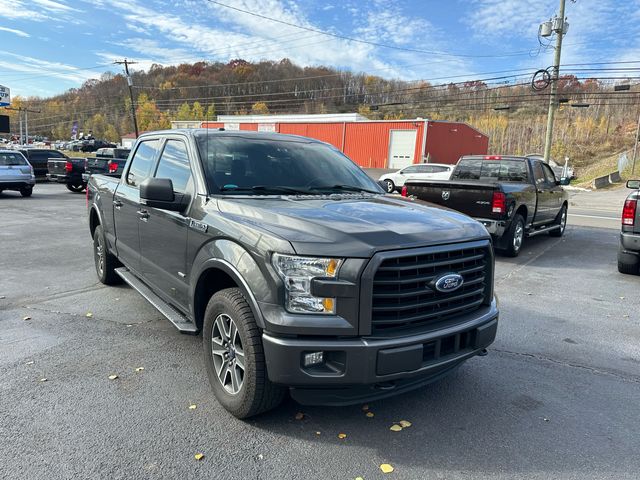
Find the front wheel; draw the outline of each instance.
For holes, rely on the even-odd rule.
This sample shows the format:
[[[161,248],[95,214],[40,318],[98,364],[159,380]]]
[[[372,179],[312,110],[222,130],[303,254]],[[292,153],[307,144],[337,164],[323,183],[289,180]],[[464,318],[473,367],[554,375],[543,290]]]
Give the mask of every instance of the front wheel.
[[[222,406],[237,418],[247,418],[274,408],[283,400],[285,389],[270,382],[268,378],[261,336],[250,307],[241,291],[237,288],[230,288],[218,292],[212,296],[206,308],[203,329],[203,343],[206,368],[210,383],[217,399]]]
[[[557,228],[549,232],[549,235],[553,237],[562,237],[564,233],[566,228],[567,218],[567,206],[563,205],[554,222],[554,225],[559,225],[560,228]]]
[[[506,247],[504,251],[505,255],[511,257],[517,257],[521,250],[525,235],[524,220],[520,214],[516,214],[513,219],[508,229],[505,233],[506,238],[505,239]]]
[[[23,197],[29,197],[32,195],[33,189],[32,187],[25,187],[20,189],[20,192]]]
[[[393,181],[389,179],[385,179],[387,180],[384,180],[385,188],[387,193],[394,193],[395,191],[395,185]]]
[[[82,192],[85,189],[86,185],[84,184],[66,184],[67,189],[71,191],[71,192],[78,193]]]

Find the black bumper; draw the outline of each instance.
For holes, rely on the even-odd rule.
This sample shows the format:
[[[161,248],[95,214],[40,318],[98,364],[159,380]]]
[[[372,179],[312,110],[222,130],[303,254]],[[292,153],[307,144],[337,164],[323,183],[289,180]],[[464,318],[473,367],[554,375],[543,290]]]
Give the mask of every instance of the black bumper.
[[[293,398],[303,404],[344,405],[382,398],[401,393],[434,381],[449,373],[467,359],[479,354],[495,340],[498,321],[498,312],[494,301],[490,307],[485,307],[473,313],[473,317],[452,325],[409,336],[393,338],[364,337],[339,339],[309,339],[276,337],[264,332],[263,342],[269,377],[272,382],[289,386]],[[304,353],[323,351],[325,360],[323,365],[305,368],[303,364]]]
[[[83,178],[81,173],[77,173],[68,175],[58,174],[53,174],[47,173],[46,177],[49,181],[54,182],[75,185],[80,185],[86,183]]]

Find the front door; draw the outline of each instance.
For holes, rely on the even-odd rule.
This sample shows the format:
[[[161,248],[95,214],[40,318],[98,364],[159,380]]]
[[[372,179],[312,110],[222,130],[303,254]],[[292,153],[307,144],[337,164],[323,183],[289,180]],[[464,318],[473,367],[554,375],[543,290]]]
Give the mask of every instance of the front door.
[[[129,166],[115,192],[113,201],[115,232],[116,230],[116,247],[119,258],[125,266],[140,273],[140,249],[139,226],[141,222],[139,188],[139,184],[148,177],[157,156],[159,144],[159,140],[140,141]]]
[[[555,220],[562,206],[564,200],[563,197],[564,190],[557,182],[554,171],[547,163],[542,164],[550,193],[548,203],[549,214],[548,221],[552,221]]]
[[[142,274],[145,281],[160,290],[169,300],[181,307],[184,311],[188,311],[188,288],[186,267],[187,241],[189,219],[184,213],[149,207],[145,207],[149,217],[140,223],[141,261]],[[185,142],[179,137],[167,139],[153,176],[157,178],[167,178],[172,180],[174,192],[186,195],[192,198],[195,192],[188,151]]]
[[[544,172],[543,163],[539,161],[534,161],[532,166],[537,195],[537,207],[534,220],[534,224],[538,225],[547,223],[552,220],[552,214],[550,210],[553,202],[553,197],[552,188]]]

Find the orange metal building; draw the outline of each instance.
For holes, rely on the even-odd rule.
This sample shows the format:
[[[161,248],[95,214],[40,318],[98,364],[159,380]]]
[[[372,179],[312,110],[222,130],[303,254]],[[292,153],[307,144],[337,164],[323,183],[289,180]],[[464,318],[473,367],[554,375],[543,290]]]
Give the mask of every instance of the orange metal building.
[[[240,116],[237,121],[229,121],[232,117],[225,117],[224,121],[210,122],[202,122],[203,128],[223,128],[230,130],[266,131],[305,136],[320,140],[331,144],[364,168],[380,168],[399,169],[411,164],[425,162],[455,164],[462,155],[475,154],[488,154],[488,136],[465,123],[427,120],[422,119],[389,121],[278,121],[277,117],[264,116],[260,118],[244,119]]]

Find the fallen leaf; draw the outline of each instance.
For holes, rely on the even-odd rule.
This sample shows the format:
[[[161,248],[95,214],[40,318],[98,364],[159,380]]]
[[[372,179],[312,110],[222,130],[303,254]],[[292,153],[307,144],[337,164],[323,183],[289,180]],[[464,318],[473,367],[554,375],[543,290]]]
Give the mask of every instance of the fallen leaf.
[[[303,420],[305,416],[305,414],[301,412],[298,412],[295,416],[295,420]]]
[[[347,435],[343,433],[340,433],[337,435],[339,439],[344,439],[348,436]]]
[[[391,431],[398,432],[402,430],[403,428],[402,426],[398,424],[395,424],[390,427],[390,429]]]
[[[197,405],[195,404],[190,404],[188,408],[192,410],[195,410],[197,407]]]
[[[399,423],[401,427],[406,428],[411,427],[412,425],[412,423],[408,421],[404,420],[401,420]]]
[[[366,413],[366,417],[371,418],[375,417],[374,416],[374,413],[369,411],[367,412]]]
[[[42,382],[46,382],[47,380],[47,378],[42,378],[38,381]]]
[[[33,361],[27,361],[25,365],[32,365],[36,362]]]
[[[544,418],[542,419],[546,422],[547,422],[551,421],[547,418]]]
[[[625,314],[624,316],[623,314],[623,318],[629,318],[629,315]]]
[[[144,371],[144,367],[138,367],[134,370],[137,372],[141,372]]]
[[[356,477],[355,480],[364,480],[364,478],[359,476],[360,477]]]
[[[127,328],[134,326],[131,324],[127,324],[126,327],[129,327]]]
[[[22,319],[25,321],[31,320],[31,317],[30,316],[26,316]]]
[[[93,315],[91,312],[87,312],[89,313],[86,313],[86,317],[90,318],[94,316]]]
[[[262,460],[264,459],[264,455],[262,454],[258,454],[257,457],[258,460]]]
[[[320,431],[316,431],[315,433],[318,437],[319,435],[320,437],[321,433]]]
[[[527,292],[528,297],[529,296],[532,296],[534,294],[531,292]]]
[[[196,453],[194,456],[195,459],[199,461],[203,459],[204,458],[204,454],[200,453]]]
[[[0,296],[0,299],[4,299],[7,297],[3,295],[4,296]]]
[[[623,296],[618,297],[622,300],[623,300],[626,298]]]
[[[110,380],[114,380],[119,378],[118,375],[114,374],[112,375],[111,375],[107,378]]]
[[[394,467],[392,465],[388,464],[381,464],[380,467],[379,467],[382,472],[386,474],[394,471]]]

